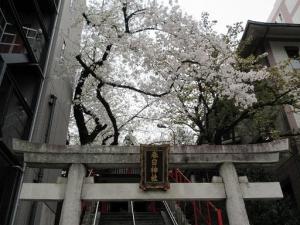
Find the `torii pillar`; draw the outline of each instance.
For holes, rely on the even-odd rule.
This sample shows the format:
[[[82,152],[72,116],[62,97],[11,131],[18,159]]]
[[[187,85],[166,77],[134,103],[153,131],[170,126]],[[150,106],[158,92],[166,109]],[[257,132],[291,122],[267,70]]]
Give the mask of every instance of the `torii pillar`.
[[[246,210],[244,201],[237,173],[235,167],[232,162],[226,162],[221,165],[220,170],[220,172],[219,170],[221,177],[222,177],[225,189],[226,197],[226,204],[227,214],[229,222],[230,225],[250,225],[248,217]]]
[[[85,167],[81,164],[72,164],[69,169],[67,182],[65,190],[65,197],[63,203],[62,211],[59,225],[75,225],[80,224],[81,208],[81,195],[82,187],[84,182],[84,178],[86,173]]]

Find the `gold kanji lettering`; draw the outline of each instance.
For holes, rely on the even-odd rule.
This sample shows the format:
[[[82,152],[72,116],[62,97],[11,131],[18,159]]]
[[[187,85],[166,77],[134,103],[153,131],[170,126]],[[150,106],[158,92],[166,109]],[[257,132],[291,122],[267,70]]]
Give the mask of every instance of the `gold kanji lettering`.
[[[157,159],[152,159],[152,166],[157,166]]]
[[[157,159],[158,157],[158,153],[155,151],[153,151],[151,155],[151,156],[153,159]]]
[[[151,182],[157,182],[158,180],[157,179],[157,175],[156,174],[152,174],[151,178]]]

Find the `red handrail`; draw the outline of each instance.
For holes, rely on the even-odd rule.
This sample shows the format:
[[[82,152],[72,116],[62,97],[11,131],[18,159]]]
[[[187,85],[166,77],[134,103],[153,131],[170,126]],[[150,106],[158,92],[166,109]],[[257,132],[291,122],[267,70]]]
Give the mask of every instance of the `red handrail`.
[[[223,225],[223,222],[222,213],[221,209],[218,209],[217,214],[218,225]]]
[[[210,209],[213,209],[217,215],[217,219],[218,225],[223,225],[222,213],[221,209],[219,209],[215,206],[214,206],[212,202],[208,201],[207,201],[206,205],[207,209],[207,218],[203,215],[201,209],[201,204],[200,207],[197,206],[196,201],[192,201],[194,216],[195,225],[198,225],[198,215],[204,220],[207,225],[212,225],[212,220],[211,213]],[[173,179],[178,183],[191,183],[191,182],[178,168],[174,170],[173,170],[171,174],[170,174]]]

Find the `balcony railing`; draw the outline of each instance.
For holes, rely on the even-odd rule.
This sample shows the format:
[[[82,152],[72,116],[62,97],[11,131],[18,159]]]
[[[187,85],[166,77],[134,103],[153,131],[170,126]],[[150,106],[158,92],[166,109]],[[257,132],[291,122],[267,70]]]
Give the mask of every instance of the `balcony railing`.
[[[27,51],[19,34],[15,26],[11,23],[7,21],[4,14],[2,10],[0,8],[0,53],[26,53]],[[25,35],[37,57],[39,58],[40,55],[42,50],[43,44],[43,38],[42,31],[41,29],[37,29],[31,28],[24,26],[22,26]]]

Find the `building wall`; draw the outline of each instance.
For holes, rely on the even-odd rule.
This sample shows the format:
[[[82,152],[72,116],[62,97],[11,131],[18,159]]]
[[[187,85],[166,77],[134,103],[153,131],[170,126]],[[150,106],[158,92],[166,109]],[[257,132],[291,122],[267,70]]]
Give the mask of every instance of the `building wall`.
[[[53,38],[53,45],[49,57],[47,72],[43,89],[41,96],[35,122],[32,133],[32,142],[45,142],[59,144],[65,144],[66,142],[69,116],[71,107],[73,83],[76,71],[74,56],[79,53],[79,42],[82,28],[79,22],[76,28],[75,24],[80,18],[85,0],[64,0],[62,3],[57,24],[57,29]],[[50,95],[54,95],[57,99],[54,108],[52,124],[48,125],[49,113],[50,109],[49,104]],[[45,140],[47,129],[50,129],[49,140]]]
[[[294,46],[299,48],[300,50],[300,42],[275,41],[269,41],[269,44],[268,42],[270,48],[268,49],[270,56],[273,59],[269,61],[272,66],[287,61],[288,59],[289,58],[285,49],[286,46]],[[295,113],[295,110],[290,106],[285,106],[284,109],[286,113],[287,119],[289,124],[290,132],[292,133],[296,133],[300,131],[300,114],[299,112]],[[290,63],[290,69],[300,69],[300,64],[299,60],[291,60]]]
[[[300,42],[294,42],[276,41],[271,41],[269,42],[272,52],[272,54],[275,60],[275,64],[277,64],[287,60],[288,58],[287,52],[285,50],[285,46],[296,46],[300,48]]]
[[[37,108],[35,113],[35,117],[30,135],[30,141],[34,142],[56,144],[62,145],[66,144],[73,89],[73,81],[75,77],[76,69],[74,56],[79,53],[82,24],[78,22],[85,7],[85,0],[61,0],[60,10],[54,30],[51,47],[45,69],[45,78],[42,87]],[[55,215],[57,208],[57,203],[51,202],[19,202],[16,219],[14,224],[19,225],[54,225]],[[24,182],[31,182],[38,179],[38,174],[42,173],[42,182],[56,182],[57,177],[60,175],[60,170],[54,170],[46,169],[42,170],[29,168],[25,169]],[[55,96],[54,104],[49,104],[51,100],[51,96]]]
[[[286,161],[276,170],[280,181],[282,182],[282,186],[284,190],[288,192],[287,194],[291,195],[297,203],[299,209],[300,207],[300,159],[299,155],[300,151],[300,147],[299,136],[294,137],[290,138],[290,145],[293,152],[292,156]],[[268,19],[268,22],[285,23],[289,23],[300,24],[300,0],[277,0],[274,5],[273,9]],[[280,63],[287,60],[289,58],[285,48],[287,46],[297,46],[300,50],[300,42],[276,41],[270,41],[269,44],[270,57],[273,59],[270,64],[273,65]],[[298,134],[300,130],[300,113],[295,113],[294,109],[288,105],[284,106],[285,117],[289,127],[291,133]],[[291,59],[291,69],[300,69],[299,64],[299,60],[295,60]],[[292,189],[285,190],[287,184]],[[281,117],[280,123],[284,123]]]
[[[273,9],[268,19],[268,22],[289,23],[300,23],[300,0],[277,0],[274,5]]]

